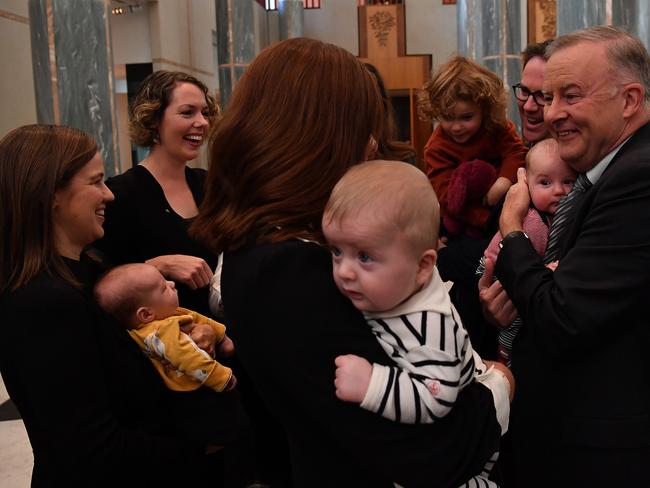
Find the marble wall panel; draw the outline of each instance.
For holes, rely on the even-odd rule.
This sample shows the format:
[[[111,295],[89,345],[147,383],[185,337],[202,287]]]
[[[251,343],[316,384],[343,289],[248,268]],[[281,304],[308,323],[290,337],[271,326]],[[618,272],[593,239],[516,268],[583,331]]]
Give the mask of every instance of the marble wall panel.
[[[646,0],[612,0],[612,23],[624,27],[632,33],[638,36],[647,48],[650,47],[650,3]]]
[[[217,47],[219,67],[219,82],[222,106],[227,107],[233,88],[245,69],[255,56],[256,39],[254,26],[255,20],[253,0],[215,0],[215,4],[217,31]]]
[[[557,15],[557,34],[562,35],[571,32],[575,30],[598,25],[603,25],[607,23],[607,0],[557,0],[557,5],[556,9]]]
[[[54,107],[55,105],[54,94],[52,86],[52,72],[50,66],[50,53],[48,35],[48,16],[46,10],[46,2],[39,0],[30,0],[28,4],[29,11],[32,57],[32,66],[36,97],[37,120],[41,123],[51,124],[55,123]]]
[[[279,18],[279,30],[281,39],[286,39],[298,37],[302,37],[304,33],[304,8],[302,0],[280,0],[278,4]]]
[[[233,87],[234,87],[233,78],[234,73],[230,67],[220,67],[218,71],[219,80],[220,94],[221,99],[220,102],[222,110],[226,109],[231,96]]]
[[[520,80],[521,72],[520,52],[523,48],[521,38],[521,3],[517,0],[459,0],[457,4],[457,23],[458,49],[459,53],[478,62],[497,74],[503,80],[506,90],[510,91],[510,86]],[[507,116],[519,127],[520,122],[515,103],[509,103]]]
[[[239,64],[248,64],[254,58],[255,54],[254,30],[250,28],[254,23],[253,4],[252,0],[237,1],[229,0],[232,4],[231,12],[232,30],[232,36],[233,42],[232,47],[234,63]]]
[[[30,0],[30,25],[34,31],[32,42],[36,96],[39,123],[55,123],[76,127],[94,136],[103,159],[107,176],[115,175],[119,169],[119,157],[117,153],[117,132],[114,126],[115,113],[112,89],[113,83],[112,62],[108,24],[108,3],[103,0]]]

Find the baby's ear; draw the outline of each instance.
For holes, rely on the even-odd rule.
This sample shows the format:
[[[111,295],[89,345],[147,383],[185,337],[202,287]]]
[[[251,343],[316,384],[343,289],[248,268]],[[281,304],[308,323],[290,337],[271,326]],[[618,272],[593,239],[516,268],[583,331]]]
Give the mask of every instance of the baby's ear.
[[[416,280],[419,286],[424,286],[428,282],[432,275],[437,259],[437,252],[432,249],[427,249],[421,256],[419,260],[418,267],[418,271],[416,276]]]
[[[140,307],[136,310],[135,315],[138,323],[148,323],[155,319],[155,314],[152,308],[148,307]]]

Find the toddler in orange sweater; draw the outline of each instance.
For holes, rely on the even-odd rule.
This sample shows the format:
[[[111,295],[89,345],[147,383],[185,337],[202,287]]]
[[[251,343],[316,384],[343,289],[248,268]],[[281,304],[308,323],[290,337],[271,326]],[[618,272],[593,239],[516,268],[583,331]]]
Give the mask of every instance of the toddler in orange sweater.
[[[449,202],[454,199],[463,198],[462,205],[454,205],[450,217],[472,229],[478,229],[483,236],[490,235],[485,228],[490,215],[490,209],[504,196],[511,184],[515,182],[517,169],[523,165],[526,152],[513,123],[506,119],[506,93],[501,80],[494,73],[470,60],[457,55],[440,67],[431,80],[424,86],[419,99],[419,110],[422,115],[439,123],[425,146],[425,158],[427,173],[440,202],[442,217],[450,213]],[[477,159],[483,161],[494,167],[496,178],[484,194],[468,194],[460,197],[451,193],[450,182],[454,177],[454,171],[464,162],[468,162]],[[452,234],[463,231],[447,229]]]

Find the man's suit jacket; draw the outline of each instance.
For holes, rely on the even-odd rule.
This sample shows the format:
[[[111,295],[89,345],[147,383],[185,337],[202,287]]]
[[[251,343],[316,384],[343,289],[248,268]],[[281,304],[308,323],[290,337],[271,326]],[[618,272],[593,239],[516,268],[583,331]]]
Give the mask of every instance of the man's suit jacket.
[[[558,269],[554,272],[547,270],[525,237],[519,236],[506,243],[497,261],[496,272],[523,319],[525,324],[514,345],[513,366],[517,387],[511,422],[518,486],[650,486],[650,223],[650,124],[645,124],[626,142],[576,210],[574,225],[563,236]]]

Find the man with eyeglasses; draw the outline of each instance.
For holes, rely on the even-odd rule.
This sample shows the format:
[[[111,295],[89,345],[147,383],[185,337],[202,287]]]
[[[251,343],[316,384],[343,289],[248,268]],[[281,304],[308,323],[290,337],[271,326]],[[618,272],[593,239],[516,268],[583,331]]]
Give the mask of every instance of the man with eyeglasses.
[[[549,137],[548,129],[544,123],[543,106],[544,102],[541,90],[544,78],[544,74],[547,62],[545,58],[545,51],[551,40],[540,43],[530,43],[522,53],[522,60],[523,68],[521,81],[512,87],[515,95],[522,124],[522,134],[528,146],[533,145],[543,139]]]

